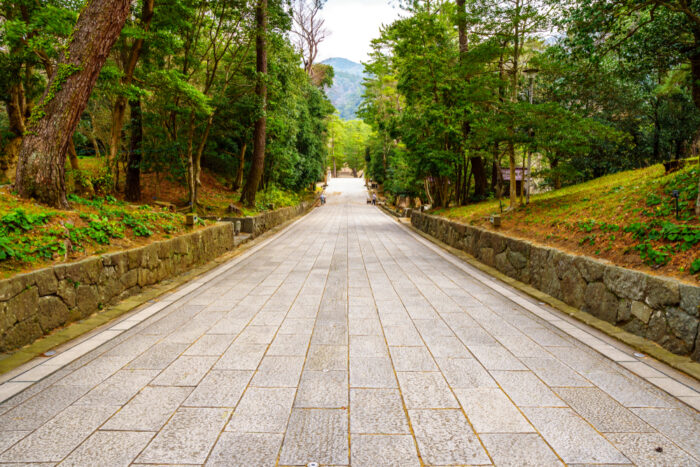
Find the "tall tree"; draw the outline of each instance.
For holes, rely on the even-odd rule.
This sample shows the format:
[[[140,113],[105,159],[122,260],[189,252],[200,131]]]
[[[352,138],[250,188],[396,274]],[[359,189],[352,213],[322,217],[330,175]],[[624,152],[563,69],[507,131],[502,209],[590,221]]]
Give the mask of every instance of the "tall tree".
[[[130,0],[93,0],[87,4],[78,19],[71,38],[39,104],[33,110],[27,128],[29,133],[23,140],[19,155],[15,186],[21,196],[27,198],[33,197],[46,204],[60,208],[68,208],[65,184],[65,161],[67,149],[98,76],[112,46],[117,39],[129,12]]]
[[[149,30],[154,11],[154,0],[142,0],[142,8],[139,26],[141,29],[132,44],[127,53],[121,54],[121,65],[123,69],[123,74],[120,80],[121,91],[117,96],[112,111],[112,121],[110,142],[109,165],[114,168],[118,176],[118,154],[121,146],[122,132],[127,102],[127,98],[126,89],[132,84],[136,67],[141,55],[145,40],[145,36]]]
[[[329,33],[325,26],[325,20],[320,16],[320,12],[325,4],[326,0],[295,0],[293,3],[293,19],[294,25],[292,32],[296,38],[296,44],[301,53],[305,71],[310,77],[314,77],[314,72],[322,72],[322,70],[315,70],[314,66],[318,53],[320,43],[326,39]]]
[[[253,158],[249,174],[241,194],[241,202],[250,207],[254,206],[259,185],[264,171],[267,131],[267,117],[265,113],[267,109],[267,76],[268,70],[267,47],[268,0],[258,0],[256,8],[256,68],[257,74],[256,93],[262,105],[262,114],[255,123],[253,147]]]

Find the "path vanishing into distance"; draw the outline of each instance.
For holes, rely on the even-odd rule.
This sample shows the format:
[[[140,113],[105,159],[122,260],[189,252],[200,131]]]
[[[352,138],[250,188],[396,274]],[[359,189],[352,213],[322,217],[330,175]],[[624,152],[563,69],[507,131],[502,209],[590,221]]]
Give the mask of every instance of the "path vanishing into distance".
[[[491,278],[435,246],[365,202],[367,195],[360,179],[334,179],[327,190],[329,202],[280,233],[175,292],[145,306],[34,367],[0,386],[0,401],[20,389],[24,390],[0,405],[0,463],[39,463],[67,465],[194,464],[245,466],[303,465],[404,466],[437,465],[525,465],[590,464],[696,466],[700,465],[700,422],[697,383],[621,346]]]

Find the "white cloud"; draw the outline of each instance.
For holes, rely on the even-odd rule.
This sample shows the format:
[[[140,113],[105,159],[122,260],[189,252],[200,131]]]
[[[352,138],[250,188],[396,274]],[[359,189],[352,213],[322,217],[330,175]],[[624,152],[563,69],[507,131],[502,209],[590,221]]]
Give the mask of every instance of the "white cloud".
[[[371,40],[378,37],[381,24],[389,24],[399,17],[401,10],[390,4],[390,0],[328,0],[323,12],[326,28],[332,33],[320,46],[318,61],[322,61],[328,58],[337,57],[344,58],[358,62],[367,60],[370,49]]]

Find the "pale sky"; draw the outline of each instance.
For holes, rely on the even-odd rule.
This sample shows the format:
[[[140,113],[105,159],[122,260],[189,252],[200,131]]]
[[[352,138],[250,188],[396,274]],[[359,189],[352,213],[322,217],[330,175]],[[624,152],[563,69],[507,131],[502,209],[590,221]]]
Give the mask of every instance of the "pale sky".
[[[382,24],[389,24],[400,15],[401,9],[391,5],[391,0],[329,0],[322,11],[326,27],[330,31],[330,35],[320,46],[317,62],[334,57],[345,58],[357,62],[366,61],[370,50],[370,41],[379,36],[379,29]]]

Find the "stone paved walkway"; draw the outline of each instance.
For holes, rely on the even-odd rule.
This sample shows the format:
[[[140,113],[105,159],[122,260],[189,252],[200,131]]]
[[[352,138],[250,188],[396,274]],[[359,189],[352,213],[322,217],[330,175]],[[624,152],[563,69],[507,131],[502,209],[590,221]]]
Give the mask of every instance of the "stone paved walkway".
[[[366,205],[360,180],[340,179],[329,186],[329,204],[314,211],[264,247],[229,266],[206,283],[197,283],[164,301],[139,323],[134,317],[116,325],[83,356],[62,368],[60,354],[31,371],[50,374],[35,384],[30,376],[14,378],[14,385],[26,381],[27,389],[0,405],[0,463],[38,463],[72,465],[187,464],[262,466],[307,464],[368,466],[617,464],[696,466],[700,464],[700,419],[698,412],[573,338],[487,285],[426,245],[375,208]],[[631,358],[621,358],[628,368],[642,364]]]

